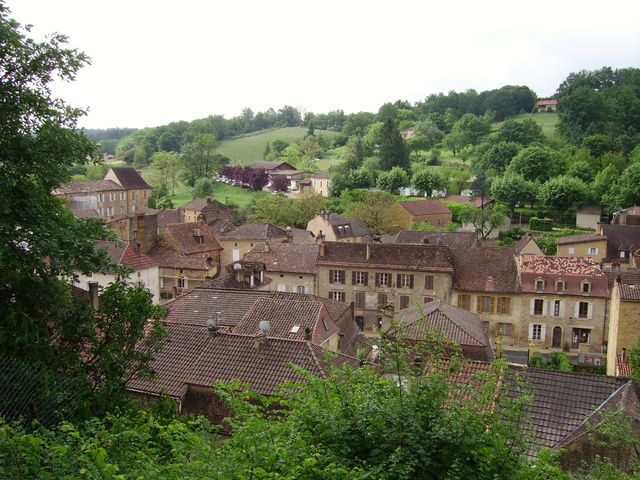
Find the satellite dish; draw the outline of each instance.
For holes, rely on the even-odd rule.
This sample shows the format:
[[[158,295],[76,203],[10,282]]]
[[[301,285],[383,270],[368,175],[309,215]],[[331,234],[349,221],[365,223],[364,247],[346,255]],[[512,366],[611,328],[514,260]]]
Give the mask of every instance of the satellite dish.
[[[211,318],[206,321],[206,325],[209,330],[214,330],[216,327],[216,323],[214,319],[212,318]]]
[[[268,335],[269,334],[271,330],[269,321],[260,321],[259,324],[259,328],[262,334]]]
[[[233,269],[234,267],[234,270],[238,271],[242,269],[242,265],[239,263],[235,263]]]

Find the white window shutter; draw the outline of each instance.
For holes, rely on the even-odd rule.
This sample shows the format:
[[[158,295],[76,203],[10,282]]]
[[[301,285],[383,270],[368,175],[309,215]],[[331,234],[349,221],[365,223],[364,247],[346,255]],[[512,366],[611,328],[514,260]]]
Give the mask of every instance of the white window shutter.
[[[560,317],[564,317],[565,315],[565,302],[566,301],[562,300],[560,301],[559,314]]]
[[[577,300],[575,303],[575,307],[574,318],[579,318],[579,303]]]
[[[544,341],[546,340],[546,324],[542,324],[541,327],[541,340]]]
[[[588,319],[592,319],[593,315],[593,304],[594,303],[590,302],[588,304],[588,310],[587,317]]]
[[[286,290],[286,285],[284,284],[278,284],[277,287],[277,291],[281,292],[285,292]]]
[[[531,299],[530,302],[530,315],[532,316],[534,315],[535,307],[535,299]],[[530,337],[531,339],[531,335],[530,333]],[[531,326],[530,329],[532,328]]]
[[[544,299],[543,302],[543,307],[542,312],[543,316],[548,316],[548,300]]]
[[[531,340],[533,339],[533,324],[529,324],[529,328],[528,339]]]

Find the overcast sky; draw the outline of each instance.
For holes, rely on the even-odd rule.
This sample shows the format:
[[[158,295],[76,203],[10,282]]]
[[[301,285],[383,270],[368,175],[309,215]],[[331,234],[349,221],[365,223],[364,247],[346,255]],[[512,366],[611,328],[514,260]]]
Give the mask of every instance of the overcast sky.
[[[518,1],[416,0],[395,1],[327,0],[314,2],[298,0],[112,0],[108,3],[89,0],[4,0],[17,22],[34,25],[30,36],[39,39],[55,31],[69,36],[70,44],[90,55],[93,63],[82,70],[74,83],[57,86],[55,92],[73,106],[90,109],[79,125],[89,128],[149,127],[216,114],[234,118],[247,106],[255,112],[289,105],[319,114],[342,108],[347,113],[362,111],[376,112],[383,103],[399,100],[418,101],[433,93],[475,89],[479,92],[507,85],[528,85],[540,97],[551,96],[569,73],[586,69],[640,67],[640,0],[620,0],[608,2],[561,0]]]

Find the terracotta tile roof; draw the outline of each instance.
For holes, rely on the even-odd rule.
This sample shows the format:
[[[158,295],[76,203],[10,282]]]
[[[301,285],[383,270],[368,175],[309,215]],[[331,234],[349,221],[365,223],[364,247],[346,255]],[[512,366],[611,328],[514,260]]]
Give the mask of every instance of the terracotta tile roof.
[[[295,228],[291,230],[292,236],[291,242],[296,243],[302,243],[308,241],[312,241],[315,237],[313,233],[309,230],[301,229],[297,229]]]
[[[424,199],[426,200],[406,201],[397,202],[412,215],[443,214],[451,214],[451,210],[443,204],[440,200],[432,199]]]
[[[623,358],[620,354],[616,356],[617,366],[617,375],[625,377],[631,377],[633,369],[631,368],[631,364],[627,359],[623,360]]]
[[[444,302],[437,300],[432,302],[402,310],[396,313],[395,318],[399,323],[398,330],[403,339],[410,340],[428,340],[433,339],[435,335],[441,335],[448,341],[456,343],[463,347],[477,347],[479,357],[474,360],[493,360],[495,356],[492,350],[489,338],[486,333],[486,325],[478,315]]]
[[[198,211],[207,206],[207,199],[205,198],[199,198],[197,197],[179,207],[179,210],[194,210]]]
[[[138,171],[133,168],[127,167],[112,167],[107,174],[108,176],[111,171],[115,175],[117,183],[118,183],[127,189],[150,189],[152,188],[142,177]]]
[[[451,257],[451,248],[443,246],[417,245],[349,243],[336,242],[325,242],[324,247],[324,255],[320,255],[317,260],[317,265],[336,265],[374,268],[445,272],[451,272],[453,269]],[[369,258],[367,258],[367,249],[369,249]],[[322,245],[319,249],[322,253]]]
[[[640,226],[632,225],[603,225],[602,228],[603,235],[607,236],[607,244],[606,261],[617,260],[623,263],[628,263],[630,254],[620,259],[620,251],[634,252],[640,249]]]
[[[169,235],[177,244],[180,251],[187,255],[191,255],[209,252],[213,250],[221,250],[221,246],[210,228],[202,222],[190,222],[186,223],[167,224],[162,234]],[[199,238],[201,238],[203,243],[200,243]]]
[[[620,281],[616,283],[619,293],[621,299],[635,301],[640,301],[640,268],[625,268],[620,273]]]
[[[476,244],[477,236],[475,232],[448,232],[426,231],[417,231],[401,230],[395,237],[394,243],[405,244],[416,244],[445,245],[454,248],[470,248]]]
[[[169,224],[180,223],[180,216],[178,210],[172,209],[165,209],[158,214],[157,220],[158,228],[162,228]]]
[[[535,280],[539,278],[546,280],[544,286],[543,293],[556,293],[555,284],[556,279],[565,281],[564,294],[583,295],[580,284],[582,280],[588,280],[591,284],[589,296],[608,297],[608,288],[607,279],[597,263],[590,258],[584,257],[565,257],[522,255],[516,257],[523,292],[537,292]]]
[[[229,232],[224,233],[220,235],[221,240],[243,240],[247,241],[251,240],[264,241],[269,241],[287,238],[287,232],[283,229],[267,223],[246,223]]]
[[[269,299],[258,299],[237,326],[233,328],[233,333],[252,335],[256,335],[260,333],[259,325],[261,321],[270,321],[270,330],[269,337],[287,338],[298,340],[309,340],[316,344],[321,345],[328,339],[337,334],[340,330],[331,318],[323,302],[301,302],[268,298]],[[307,338],[307,328],[309,332],[309,338]]]
[[[122,191],[126,189],[111,180],[97,180],[93,181],[75,181],[59,186],[53,190],[54,195],[59,194],[88,193],[86,194],[105,191]]]
[[[244,256],[243,260],[250,262],[260,262],[264,264],[267,272],[299,273],[304,274],[316,274],[316,268],[315,263],[318,255],[319,247],[317,244],[276,243],[272,244],[259,244],[253,247],[251,251]]]
[[[147,253],[153,260],[163,268],[185,269],[206,271],[217,265],[216,262],[208,257],[198,256],[189,257],[176,250],[168,250],[160,247],[156,247]]]
[[[259,298],[269,298],[270,292],[253,290],[228,290],[199,287],[186,294],[167,303],[167,321],[195,325],[205,325],[209,318],[217,319],[219,325],[226,326],[234,326],[238,324]]]
[[[127,265],[136,270],[139,270],[159,266],[159,262],[158,262],[151,257],[141,252],[135,248],[128,244],[122,258],[122,263]]]
[[[612,397],[618,395],[629,380],[625,378],[591,374],[580,374],[547,369],[515,367],[510,368],[506,381],[509,397],[519,397],[517,382],[518,377],[530,391],[523,392],[533,394],[534,400],[528,414],[531,419],[536,446],[532,448],[533,452],[544,447],[553,449],[558,447],[595,412],[611,401]],[[520,426],[526,431],[530,429],[525,425]]]
[[[297,374],[292,365],[296,365],[319,377],[326,377],[329,365],[341,366],[346,363],[356,369],[360,362],[354,358],[339,354],[328,358],[324,349],[308,342],[268,337],[258,346],[255,336],[221,333],[210,335],[206,327],[165,322],[163,325],[171,336],[163,342],[163,350],[156,355],[156,359],[151,365],[158,375],[155,382],[143,379],[132,379],[126,384],[129,390],[156,394],[164,390],[170,395],[179,398],[183,396],[189,384],[201,386],[213,386],[216,381],[225,381],[240,380],[258,394],[271,395],[286,381],[301,381],[305,379]]]
[[[607,240],[607,237],[593,233],[585,234],[555,238],[556,245],[564,245],[571,244],[582,243]]]
[[[452,249],[451,253],[454,271],[452,284],[452,288],[456,290],[507,293],[519,293],[520,289],[515,258],[515,247],[499,247],[483,248],[479,247],[467,249]]]

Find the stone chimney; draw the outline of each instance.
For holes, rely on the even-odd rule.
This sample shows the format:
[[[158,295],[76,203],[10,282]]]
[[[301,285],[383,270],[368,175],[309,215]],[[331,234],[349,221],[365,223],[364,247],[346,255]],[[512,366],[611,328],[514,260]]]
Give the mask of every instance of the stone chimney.
[[[260,351],[267,339],[266,335],[262,333],[254,337],[254,345],[257,351]]]
[[[89,282],[88,284],[89,290],[89,294],[90,304],[94,309],[98,309],[99,307],[99,292],[98,283],[96,282]]]
[[[322,242],[319,246],[319,256],[324,258],[326,250],[326,245],[323,243]]]
[[[311,341],[312,337],[312,332],[310,328],[309,327],[305,327],[305,333],[304,337],[306,341]]]

